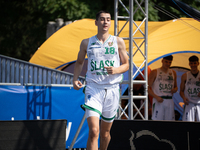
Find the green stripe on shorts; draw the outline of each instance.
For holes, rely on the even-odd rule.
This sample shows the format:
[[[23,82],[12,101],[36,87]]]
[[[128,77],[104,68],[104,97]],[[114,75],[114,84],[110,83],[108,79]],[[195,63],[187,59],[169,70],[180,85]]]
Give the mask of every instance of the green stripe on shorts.
[[[101,114],[99,115],[103,118],[102,119],[106,120],[110,121],[108,120],[112,120],[116,117],[115,116],[111,118],[109,118],[103,117],[100,111],[91,107],[84,104],[85,105],[81,105],[81,107],[83,110],[87,109],[97,112],[99,114]]]
[[[106,120],[110,121],[108,120],[112,120],[116,117],[115,116],[111,118],[107,118],[102,116],[101,115],[102,119]]]
[[[91,107],[84,104],[85,105],[81,105],[81,108],[85,110],[85,108],[96,112],[99,114],[100,114],[101,117],[101,112],[100,111]]]

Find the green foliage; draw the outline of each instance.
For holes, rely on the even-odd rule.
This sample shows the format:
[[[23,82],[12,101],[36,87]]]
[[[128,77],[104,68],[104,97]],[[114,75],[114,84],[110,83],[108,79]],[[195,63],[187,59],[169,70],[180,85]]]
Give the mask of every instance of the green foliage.
[[[38,1],[32,0],[23,1],[11,0],[0,0],[0,9],[1,11],[0,16],[1,20],[0,25],[0,52],[1,54],[28,61],[41,44],[46,40],[46,27],[49,21],[53,21],[57,18],[64,18],[65,21],[85,18],[89,12],[89,6],[83,2],[76,0],[36,0]]]
[[[84,18],[91,18],[95,19],[95,14],[100,10],[108,10],[111,14],[114,20],[114,0],[97,0],[93,1],[89,0],[0,0],[0,39],[0,54],[28,61],[41,44],[46,40],[46,28],[49,21],[54,21],[58,18],[62,18],[66,21],[72,21]],[[150,21],[168,20],[173,18],[168,15],[154,8],[154,6],[157,5],[162,6],[164,9],[178,17],[186,17],[185,14],[161,2],[161,0],[149,0],[148,17]],[[183,0],[182,1],[200,11],[200,0]],[[127,12],[119,2],[118,12],[120,16],[128,16]],[[140,9],[134,15],[134,20],[143,20],[144,15]],[[128,10],[129,8],[129,0],[121,0]],[[137,4],[138,3],[134,2],[134,11],[138,8]],[[142,7],[144,11],[144,1]],[[139,3],[143,0],[137,0]]]

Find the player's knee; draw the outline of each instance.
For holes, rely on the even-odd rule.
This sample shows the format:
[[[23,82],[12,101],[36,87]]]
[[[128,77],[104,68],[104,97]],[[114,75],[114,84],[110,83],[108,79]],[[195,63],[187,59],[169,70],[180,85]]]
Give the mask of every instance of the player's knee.
[[[105,132],[101,131],[100,134],[101,138],[106,138],[110,137],[110,132],[108,131],[103,131]]]
[[[99,133],[99,129],[97,128],[93,128],[89,130],[89,137],[93,139],[94,138],[98,138]]]

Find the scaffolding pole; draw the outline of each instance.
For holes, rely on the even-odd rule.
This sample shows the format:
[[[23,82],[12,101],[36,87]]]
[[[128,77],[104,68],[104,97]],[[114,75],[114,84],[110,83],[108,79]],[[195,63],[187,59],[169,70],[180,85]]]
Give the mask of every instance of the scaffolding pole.
[[[129,110],[128,111],[128,117],[125,113],[125,110],[123,110],[120,105],[120,109],[119,113],[118,118],[119,120],[123,113],[129,120],[133,120],[134,118],[133,106],[136,106],[133,101],[133,99],[137,99],[142,98],[144,99],[144,116],[142,116],[143,121],[144,120],[148,120],[148,58],[147,54],[148,40],[148,0],[141,0],[139,3],[138,0],[129,0],[129,9],[123,4],[122,0],[115,0],[114,3],[114,8],[115,6],[114,13],[114,32],[115,36],[119,36],[123,29],[128,23],[129,21],[129,37],[123,37],[124,40],[129,40],[129,54],[128,52],[129,58],[129,72],[128,74],[129,76],[127,81],[123,81],[122,84],[128,84],[129,89],[128,92],[128,96],[121,96],[121,99],[127,99],[128,101],[127,107],[124,108]],[[143,54],[144,58],[144,60],[140,67],[136,65],[137,69],[136,73],[133,72],[134,57],[137,53],[138,52],[139,52]],[[143,84],[144,86],[145,91],[144,92],[144,96],[142,97],[134,95],[133,90],[134,83],[135,84]],[[135,23],[134,18],[135,13],[140,10],[144,15],[144,18],[139,26]],[[135,81],[134,78],[135,78],[137,73],[142,73],[141,70],[141,66],[145,66],[144,67],[144,75],[142,75],[144,79],[143,81]],[[128,15],[129,16],[119,16],[118,9],[118,5],[121,4],[123,8],[127,11]],[[135,39],[143,39],[144,49],[143,51],[140,49],[141,45],[139,47],[136,42]],[[119,19],[127,19],[127,21],[125,25],[120,29],[119,28],[118,23]],[[135,37],[133,38],[136,32],[141,32],[143,36],[144,37]],[[143,34],[140,28],[142,23],[146,24],[145,25],[144,33]],[[137,49],[134,53],[133,50],[133,42],[137,48]],[[141,109],[136,109],[139,114],[141,115],[140,110]],[[142,5],[143,4],[144,4],[145,10],[144,12]],[[134,24],[136,28],[133,31],[133,26]],[[135,10],[133,8],[137,7]]]

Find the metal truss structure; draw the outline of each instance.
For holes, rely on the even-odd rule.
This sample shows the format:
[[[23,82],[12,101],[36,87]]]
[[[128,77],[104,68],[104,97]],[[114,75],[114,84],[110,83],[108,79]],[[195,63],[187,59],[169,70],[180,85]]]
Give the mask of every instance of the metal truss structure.
[[[127,52],[129,57],[129,77],[127,81],[123,81],[122,85],[123,84],[128,84],[128,95],[126,96],[121,96],[121,100],[124,99],[128,101],[128,102],[124,108],[121,105],[119,106],[120,110],[118,114],[117,119],[122,119],[122,116],[125,116],[125,118],[131,120],[135,119],[138,114],[143,120],[148,120],[148,66],[147,47],[148,43],[147,39],[148,35],[148,0],[129,0],[129,8],[126,7],[122,1],[123,0],[115,0],[114,3],[115,10],[114,13],[114,27],[115,31],[114,32],[115,36],[120,36],[120,33],[124,31],[123,30],[125,26],[129,25],[129,37],[121,37],[125,40],[129,40],[129,52]],[[143,95],[142,96],[134,95],[133,90],[133,86],[137,84],[141,84],[143,85],[145,90]],[[141,20],[141,24],[137,24],[134,20],[134,14],[135,16],[137,11],[141,11],[143,15],[143,19]],[[137,66],[136,66],[134,62],[134,58],[137,54],[142,55],[143,61],[141,65]],[[126,11],[128,15],[129,16],[120,16],[118,10],[119,5],[123,7]],[[135,105],[134,101],[136,100],[140,100],[143,99],[139,108]],[[119,20],[126,20],[125,24],[121,27],[120,28],[118,24]],[[139,73],[140,75],[145,80],[134,80],[138,75]],[[136,32],[140,32],[141,37],[136,37]],[[136,71],[134,73],[133,71],[133,67],[136,67]],[[144,68],[144,72],[141,71],[142,68]],[[126,113],[126,110],[128,110],[128,113]],[[139,44],[138,40],[140,40]]]

